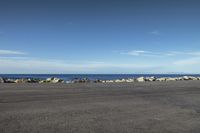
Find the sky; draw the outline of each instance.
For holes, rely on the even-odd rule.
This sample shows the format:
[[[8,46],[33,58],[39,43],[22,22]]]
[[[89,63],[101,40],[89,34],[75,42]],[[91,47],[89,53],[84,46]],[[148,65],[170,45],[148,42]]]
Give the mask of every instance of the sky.
[[[45,73],[58,74],[145,74],[151,74],[192,73],[200,73],[200,0],[0,0],[0,73],[5,74]]]

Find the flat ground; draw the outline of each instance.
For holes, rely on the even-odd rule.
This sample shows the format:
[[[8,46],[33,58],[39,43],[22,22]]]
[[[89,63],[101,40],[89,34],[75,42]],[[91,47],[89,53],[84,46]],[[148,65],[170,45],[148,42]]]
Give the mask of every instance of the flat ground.
[[[158,82],[136,83],[124,83],[96,84],[92,83],[86,84],[0,84],[0,133],[200,133],[200,81],[173,81],[171,82]]]

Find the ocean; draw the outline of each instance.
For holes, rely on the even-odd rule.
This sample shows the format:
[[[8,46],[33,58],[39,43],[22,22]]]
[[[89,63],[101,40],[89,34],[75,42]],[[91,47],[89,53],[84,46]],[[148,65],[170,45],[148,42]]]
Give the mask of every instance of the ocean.
[[[51,77],[56,77],[62,79],[66,81],[68,81],[72,80],[76,78],[82,79],[83,78],[87,78],[91,80],[97,80],[95,79],[106,80],[123,79],[123,78],[127,79],[128,78],[135,78],[143,76],[146,77],[154,76],[158,78],[161,77],[173,77],[190,76],[199,76],[200,78],[200,74],[168,74],[0,74],[0,77],[7,78],[15,79],[22,78],[30,78],[41,79],[45,79]]]

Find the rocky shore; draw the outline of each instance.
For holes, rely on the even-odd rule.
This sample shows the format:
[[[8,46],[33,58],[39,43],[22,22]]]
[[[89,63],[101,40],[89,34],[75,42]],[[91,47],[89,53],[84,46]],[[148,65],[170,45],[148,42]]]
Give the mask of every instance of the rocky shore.
[[[158,77],[151,76],[153,77],[142,77],[132,78],[124,79],[106,80],[95,79],[97,80],[91,80],[87,78],[83,78],[81,79],[79,78],[75,78],[69,81],[65,81],[62,79],[61,79],[54,77],[49,78],[45,79],[40,79],[28,78],[16,79],[6,78],[0,77],[0,83],[114,83],[131,82],[154,82],[158,81],[162,82],[173,81],[190,80],[200,80],[200,77],[189,76],[175,77]]]

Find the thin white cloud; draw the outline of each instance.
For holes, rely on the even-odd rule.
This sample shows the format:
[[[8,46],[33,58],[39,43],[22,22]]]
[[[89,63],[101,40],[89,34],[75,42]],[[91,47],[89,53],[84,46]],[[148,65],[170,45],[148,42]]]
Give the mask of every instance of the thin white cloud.
[[[181,66],[185,66],[198,65],[196,64],[200,65],[200,58],[198,57],[194,58],[190,58],[186,59],[178,60],[173,63],[175,65]]]
[[[162,54],[166,56],[174,56],[188,54],[183,52],[177,51],[170,51],[168,52],[163,52]]]
[[[140,50],[132,50],[134,51],[125,52],[127,53],[123,53],[121,54],[126,54],[135,56],[139,56],[149,53],[148,51]]]
[[[8,50],[0,50],[0,55],[26,55],[26,53],[20,51]]]
[[[22,67],[41,67],[45,67],[47,69],[53,67],[58,68],[56,67],[63,68],[70,68],[68,67],[75,68],[96,68],[113,67],[120,67],[124,68],[133,67],[131,68],[140,67],[146,67],[146,65],[138,64],[129,64],[113,63],[97,62],[93,62],[93,61],[89,63],[90,62],[80,63],[72,63],[63,61],[59,61],[47,59],[46,60],[36,59],[1,59],[0,57],[0,62],[4,62],[1,64],[0,63],[0,67],[5,66]]]
[[[190,55],[195,56],[200,56],[200,52],[190,52],[186,54]]]
[[[154,30],[148,33],[155,35],[160,35],[160,31],[158,30]]]
[[[138,57],[142,56],[147,57],[170,57],[170,56],[174,57],[176,56],[180,58],[172,58],[169,60],[161,60],[156,58],[152,61],[144,60],[138,61],[131,63],[112,62],[94,61],[75,61],[51,59],[42,59],[34,58],[23,56],[25,53],[17,51],[4,50],[0,52],[3,53],[0,57],[0,73],[131,73],[165,73],[174,71],[179,72],[190,72],[191,69],[195,72],[198,72],[198,70],[195,66],[200,66],[200,52],[196,51],[186,52],[175,51],[163,52],[157,52],[142,50],[134,50],[126,52],[121,52],[121,54],[124,54]]]
[[[129,64],[113,63],[97,62],[93,61],[89,62],[87,61],[84,63],[72,63],[63,61],[59,61],[47,59],[31,59],[6,58],[0,58],[0,70],[3,70],[0,72],[9,73],[89,73],[108,72],[106,73],[113,72],[115,69],[117,73],[118,70],[126,71],[131,70],[144,71],[148,69],[152,69],[157,66],[152,65],[142,64]]]
[[[175,51],[159,52],[148,51],[142,50],[131,50],[133,51],[121,52],[119,53],[122,54],[133,56],[138,56],[153,57],[162,57],[177,56],[187,56],[196,57],[200,57],[200,51],[184,52],[179,51]]]
[[[3,56],[1,57],[0,55],[0,59],[31,59],[28,57],[16,56]]]
[[[163,54],[158,52],[154,52],[142,50],[131,50],[133,51],[123,52],[119,53],[122,54],[134,56],[139,56],[152,57],[156,57],[167,56]]]

